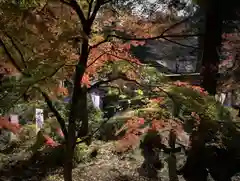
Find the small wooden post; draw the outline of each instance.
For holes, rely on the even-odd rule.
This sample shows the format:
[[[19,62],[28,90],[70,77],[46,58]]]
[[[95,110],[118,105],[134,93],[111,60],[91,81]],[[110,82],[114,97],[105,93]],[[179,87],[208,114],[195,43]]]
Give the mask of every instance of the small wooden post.
[[[44,122],[43,113],[43,109],[36,109],[36,113],[35,117],[36,121],[36,133],[37,135],[40,130],[41,128],[42,130]]]

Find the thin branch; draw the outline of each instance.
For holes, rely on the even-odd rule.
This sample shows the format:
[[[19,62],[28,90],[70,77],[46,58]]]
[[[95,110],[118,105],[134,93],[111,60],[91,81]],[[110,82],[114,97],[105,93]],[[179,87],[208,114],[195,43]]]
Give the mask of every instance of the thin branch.
[[[107,54],[105,52],[103,53],[96,58],[95,60],[90,63],[87,67],[88,68],[91,66],[104,55]]]
[[[11,38],[15,39],[13,40],[23,47],[28,49],[31,53],[35,53],[34,52],[31,46],[28,45],[30,44],[25,44],[16,38],[14,37]],[[35,36],[36,36],[36,35],[35,34]]]
[[[130,65],[131,65],[132,68],[133,66],[133,71],[137,74],[139,74],[137,70],[136,71],[136,66],[139,66],[139,64],[133,61],[130,60],[132,59],[128,59],[124,57],[120,57],[120,56],[105,52],[107,54],[116,58],[121,59],[124,61],[125,61]]]
[[[53,104],[50,98],[47,94],[47,93],[43,91],[40,87],[35,87],[37,86],[33,87],[34,88],[40,92],[45,100],[49,108],[54,114],[57,119],[57,120],[59,123],[64,134],[65,138],[66,139],[67,139],[68,133],[66,127],[65,121],[56,108]]]
[[[110,119],[106,119],[106,120],[102,122],[100,126],[93,131],[92,134],[89,135],[83,138],[79,141],[76,142],[76,144],[79,144],[85,142],[90,139],[104,126]]]
[[[89,19],[91,14],[92,8],[92,7],[94,0],[89,0],[91,1],[88,0],[89,7],[88,8],[88,12],[87,19]]]
[[[20,101],[20,100],[24,95],[25,94],[27,93],[30,87],[31,86],[27,86],[27,87],[22,93],[19,97],[18,95],[18,98],[9,105],[5,107],[8,108],[4,110],[9,110],[10,109]]]
[[[167,28],[167,29],[162,32],[161,35],[163,35],[172,29],[173,29],[178,26],[190,20],[193,16],[190,16],[186,18],[176,23],[175,23]]]
[[[69,2],[64,0],[59,0],[64,4],[65,4],[69,6],[74,10],[75,10],[75,11],[78,15],[80,19],[81,23],[83,26],[86,25],[86,21],[87,22],[83,12],[80,6],[77,2],[76,0],[70,0]]]
[[[16,69],[24,75],[29,77],[30,75],[24,72],[21,68],[16,62],[14,58],[8,50],[6,46],[2,40],[1,38],[0,40],[0,45],[2,45],[4,50],[8,57],[11,62]]]
[[[18,46],[14,41],[13,39],[15,39],[6,32],[3,33],[10,39],[10,40],[12,44],[19,54],[24,65],[24,68],[27,68],[27,66],[24,56],[22,52]]]
[[[94,21],[99,10],[103,5],[108,3],[112,1],[110,0],[105,1],[103,0],[97,0],[96,4],[91,15],[89,19],[89,23],[90,27],[93,23],[93,21]]]
[[[35,81],[33,77],[25,79],[22,79],[25,81],[20,82],[20,81],[8,84],[9,82],[4,84],[3,82],[0,88],[0,90],[1,90],[14,87],[20,87],[29,86],[27,85],[33,86],[33,85],[38,83],[39,82],[43,81],[53,76],[63,67],[64,67],[65,64],[60,65],[55,71],[54,71],[50,74],[41,78],[40,78],[36,80]]]
[[[8,94],[8,91],[4,91],[4,93],[1,92],[0,101],[4,99]]]
[[[102,41],[96,44],[91,46],[90,49],[95,48],[102,44],[106,42],[111,38],[113,37],[124,40],[133,40],[137,41],[154,40],[163,38],[184,37],[192,37],[203,36],[203,34],[183,34],[181,35],[177,34],[173,34],[163,35],[165,34],[172,29],[178,26],[183,23],[187,22],[193,16],[189,16],[181,21],[176,23],[172,25],[161,33],[160,35],[152,37],[147,38],[143,38],[137,37],[139,38],[128,36],[129,37],[124,37],[116,35],[107,35],[107,37]]]
[[[104,52],[107,54],[116,58],[121,59],[126,61],[134,67],[136,68],[136,65],[140,65],[139,64],[133,61],[132,60],[125,57],[117,56],[119,55],[113,55],[115,54]],[[135,65],[134,66],[134,64],[135,64]]]
[[[120,76],[113,77],[106,80],[103,80],[98,82],[94,84],[89,88],[88,87],[88,91],[91,91],[92,89],[100,87],[102,84],[106,84],[111,82],[115,80],[119,80],[119,79],[130,82],[134,82],[136,84],[142,86],[135,80],[127,78],[125,75],[118,75]]]
[[[186,45],[173,40],[166,38],[162,38],[165,40],[178,45],[188,48],[194,48],[192,49],[202,50],[200,48],[189,45]]]
[[[109,41],[110,38],[117,38],[119,39],[128,41],[129,40],[136,41],[140,41],[153,40],[167,38],[181,38],[192,37],[196,37],[203,36],[203,34],[170,34],[166,35],[161,35],[153,37],[145,38],[140,38],[128,37],[124,37],[116,35],[108,35],[105,39],[94,45],[90,46],[90,49],[96,48],[100,45]]]

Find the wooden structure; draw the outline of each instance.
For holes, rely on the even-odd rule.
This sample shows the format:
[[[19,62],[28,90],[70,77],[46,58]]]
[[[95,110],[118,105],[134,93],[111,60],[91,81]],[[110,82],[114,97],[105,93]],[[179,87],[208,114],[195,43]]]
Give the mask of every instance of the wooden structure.
[[[201,81],[201,78],[200,73],[192,73],[188,74],[165,74],[164,76],[168,78],[173,81],[177,81],[180,80],[178,81],[188,82],[193,85],[200,85]]]

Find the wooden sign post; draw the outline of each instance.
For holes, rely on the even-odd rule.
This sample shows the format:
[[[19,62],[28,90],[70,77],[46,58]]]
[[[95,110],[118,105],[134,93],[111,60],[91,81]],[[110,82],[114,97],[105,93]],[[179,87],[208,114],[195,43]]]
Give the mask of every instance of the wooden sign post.
[[[10,122],[15,124],[19,124],[19,120],[18,115],[10,115],[9,117],[10,121],[9,119]],[[10,134],[10,142],[17,140],[17,138],[15,134],[11,133]]]
[[[44,120],[43,113],[43,109],[36,109],[35,120],[36,118],[36,133],[37,135],[41,128],[42,129],[43,128]]]

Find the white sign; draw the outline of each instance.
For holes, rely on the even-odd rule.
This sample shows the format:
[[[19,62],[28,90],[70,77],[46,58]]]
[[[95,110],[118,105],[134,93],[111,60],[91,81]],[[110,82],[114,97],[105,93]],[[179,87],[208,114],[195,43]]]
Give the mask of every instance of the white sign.
[[[18,115],[10,115],[10,122],[15,124],[19,124],[19,122]],[[16,135],[12,133],[10,135],[10,140],[12,141],[17,139]]]
[[[42,127],[43,129],[44,120],[43,113],[43,109],[36,109],[36,113],[35,117],[36,121],[36,132],[37,134]]]
[[[101,104],[100,106],[101,102],[100,98],[101,100],[100,96],[94,93],[92,93],[91,96],[93,103],[94,107],[100,109]]]
[[[226,94],[224,93],[219,93],[215,95],[215,100],[221,102],[219,103],[223,104],[226,98]]]
[[[19,122],[18,115],[10,115],[10,119],[11,123],[19,124]]]
[[[232,92],[228,92],[226,95],[226,97],[223,103],[224,106],[231,107],[232,105]]]

